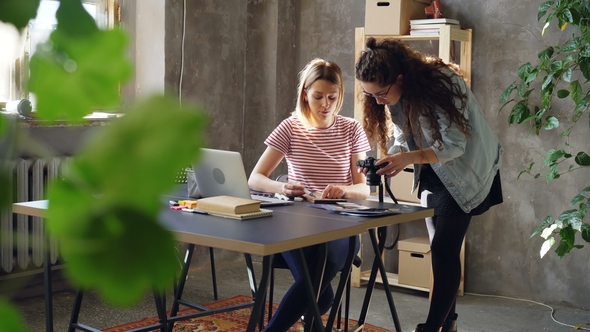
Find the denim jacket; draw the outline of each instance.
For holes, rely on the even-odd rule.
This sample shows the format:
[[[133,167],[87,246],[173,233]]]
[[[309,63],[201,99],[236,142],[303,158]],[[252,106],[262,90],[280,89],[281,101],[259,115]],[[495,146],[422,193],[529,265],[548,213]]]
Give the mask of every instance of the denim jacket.
[[[422,133],[422,148],[431,148],[437,156],[439,161],[430,165],[462,210],[468,213],[486,198],[490,190],[493,180],[501,165],[503,148],[485,118],[480,107],[471,91],[460,76],[453,74],[452,80],[460,85],[462,90],[467,96],[466,108],[461,111],[469,121],[471,137],[467,138],[454,123],[452,125],[441,109],[437,111],[442,137],[442,149],[435,143],[427,118],[419,117]],[[403,134],[402,130],[405,119],[403,111],[403,101],[401,100],[395,105],[390,105],[389,108],[394,127],[393,140],[393,146],[389,149],[388,154],[394,154],[400,151],[400,146],[403,146],[405,151],[417,150],[418,146],[410,133]],[[412,192],[418,187],[421,165],[414,165],[414,179]],[[404,137],[408,138],[407,142]]]

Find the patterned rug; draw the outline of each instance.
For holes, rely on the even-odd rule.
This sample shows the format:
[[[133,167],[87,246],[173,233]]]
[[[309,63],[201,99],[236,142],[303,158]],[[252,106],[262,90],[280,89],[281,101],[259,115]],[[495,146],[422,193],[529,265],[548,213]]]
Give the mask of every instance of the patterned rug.
[[[192,332],[203,331],[226,332],[241,332],[245,331],[250,317],[251,307],[230,312],[220,313],[208,316],[190,319],[175,323],[173,332]],[[121,332],[146,326],[157,323],[157,317],[152,317],[103,330],[103,332]],[[210,308],[216,308],[250,302],[252,297],[239,295],[231,298],[218,301],[205,305]],[[364,332],[387,332],[389,330],[367,324],[365,324]],[[302,325],[298,323],[288,331],[295,332],[303,331]],[[193,309],[184,309],[178,314],[185,314],[198,311]],[[356,325],[356,320],[349,319],[349,324],[352,326]],[[327,315],[324,315],[322,320],[327,321]],[[272,305],[276,309],[277,305],[276,303]]]

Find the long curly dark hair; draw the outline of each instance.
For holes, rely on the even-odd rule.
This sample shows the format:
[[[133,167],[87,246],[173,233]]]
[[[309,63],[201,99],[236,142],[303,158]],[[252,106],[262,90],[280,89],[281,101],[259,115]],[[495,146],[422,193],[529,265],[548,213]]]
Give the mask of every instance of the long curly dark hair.
[[[406,122],[400,125],[405,132],[411,132],[417,143],[422,148],[422,133],[418,119],[421,116],[427,119],[433,134],[434,141],[442,150],[442,135],[436,112],[437,107],[442,108],[450,121],[458,126],[459,130],[468,137],[470,136],[469,122],[460,110],[466,107],[467,98],[466,93],[461,91],[461,87],[452,81],[452,75],[459,75],[458,66],[444,63],[440,58],[422,55],[399,40],[391,39],[384,39],[379,41],[371,37],[366,42],[367,49],[362,51],[355,67],[355,77],[362,82],[374,83],[384,87],[397,82],[398,75],[402,74],[401,95]],[[374,97],[364,96],[363,105],[363,126],[369,138],[373,142],[377,141],[379,148],[384,155],[387,151],[387,143],[392,133],[391,119],[389,111],[385,111],[384,106],[377,103]],[[449,72],[444,68],[450,68],[454,70]]]

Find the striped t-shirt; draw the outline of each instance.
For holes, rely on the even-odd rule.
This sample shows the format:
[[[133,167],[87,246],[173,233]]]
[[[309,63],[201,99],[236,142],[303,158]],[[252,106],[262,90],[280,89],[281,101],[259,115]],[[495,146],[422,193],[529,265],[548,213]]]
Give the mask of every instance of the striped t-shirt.
[[[323,191],[328,184],[343,185],[352,185],[351,160],[352,155],[369,151],[371,149],[362,126],[355,119],[337,115],[334,124],[329,128],[322,129],[306,126],[296,117],[290,117],[281,122],[265,141],[266,145],[284,153],[288,166],[288,175],[289,181],[297,181],[302,183],[312,191]]]

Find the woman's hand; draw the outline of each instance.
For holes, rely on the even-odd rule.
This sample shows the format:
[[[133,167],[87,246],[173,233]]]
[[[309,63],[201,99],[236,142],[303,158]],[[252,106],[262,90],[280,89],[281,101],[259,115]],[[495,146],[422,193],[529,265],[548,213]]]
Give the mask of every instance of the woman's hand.
[[[339,186],[333,185],[328,185],[323,191],[321,197],[322,199],[326,198],[333,199],[343,198],[344,197],[346,193],[345,189]]]
[[[281,194],[282,194],[289,197],[298,197],[303,196],[305,188],[305,186],[299,182],[286,182],[288,183],[283,183]]]
[[[402,172],[405,167],[413,163],[413,158],[412,154],[408,153],[401,152],[393,155],[389,155],[385,157],[378,160],[375,164],[376,166],[383,165],[385,166],[377,171],[376,174],[380,175],[384,175],[387,179],[397,175],[398,173]]]

